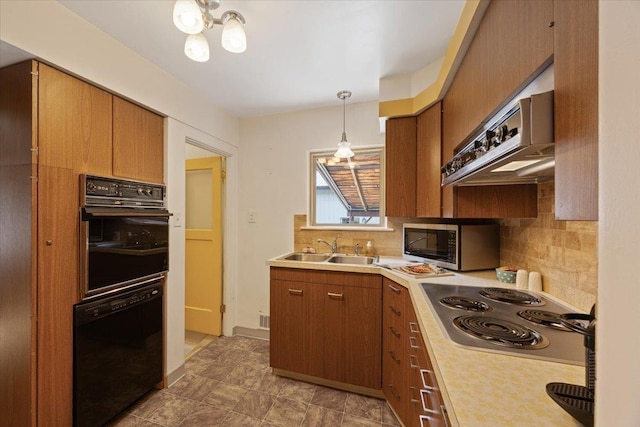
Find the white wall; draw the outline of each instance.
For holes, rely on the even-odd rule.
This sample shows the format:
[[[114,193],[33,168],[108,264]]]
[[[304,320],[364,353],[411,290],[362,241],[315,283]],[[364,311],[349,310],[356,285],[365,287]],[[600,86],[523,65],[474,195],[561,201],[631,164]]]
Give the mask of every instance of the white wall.
[[[209,103],[197,93],[112,38],[84,21],[56,1],[4,1],[0,2],[0,39],[35,56],[155,110],[170,117],[165,122],[165,172],[169,209],[184,213],[184,146],[186,138],[190,138],[219,153],[229,156],[225,200],[225,236],[224,259],[225,301],[228,307],[224,328],[225,334],[230,334],[235,320],[236,240],[235,220],[237,185],[237,147],[239,139],[239,121],[221,109]],[[170,270],[167,283],[167,375],[183,365],[184,321],[184,229],[171,227]]]
[[[240,138],[242,142],[239,152],[240,163],[239,226],[238,242],[239,252],[238,290],[237,299],[242,302],[238,308],[237,325],[249,328],[258,328],[260,312],[269,313],[269,271],[266,260],[289,251],[293,249],[293,214],[306,214],[307,208],[309,149],[336,149],[342,133],[342,106],[336,98],[336,107],[326,108],[276,115],[245,119],[241,121]],[[377,103],[346,104],[346,134],[353,147],[360,145],[384,145],[384,135],[380,134]],[[248,211],[256,211],[256,223],[247,223]]]
[[[600,0],[599,62],[599,164],[600,168],[599,189],[599,267],[597,344],[596,427],[640,427],[640,280],[637,267],[640,254],[640,117],[640,32],[637,27],[640,20],[640,2]]]

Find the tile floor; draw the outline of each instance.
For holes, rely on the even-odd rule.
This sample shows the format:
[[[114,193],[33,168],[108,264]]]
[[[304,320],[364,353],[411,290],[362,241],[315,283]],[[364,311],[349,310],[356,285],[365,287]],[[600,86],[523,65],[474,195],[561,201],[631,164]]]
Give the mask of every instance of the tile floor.
[[[368,397],[280,377],[273,375],[269,366],[269,341],[236,336],[216,338],[202,347],[195,346],[186,362],[186,375],[169,388],[151,392],[111,425],[119,427],[137,426],[141,427],[164,426],[168,427],[261,426],[342,426],[346,427],[357,426],[398,426],[396,419],[384,400]]]

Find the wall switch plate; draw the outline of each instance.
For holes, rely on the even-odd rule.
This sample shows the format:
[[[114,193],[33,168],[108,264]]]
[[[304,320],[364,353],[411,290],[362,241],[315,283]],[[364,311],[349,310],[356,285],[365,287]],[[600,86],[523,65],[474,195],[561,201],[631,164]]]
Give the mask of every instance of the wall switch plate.
[[[180,212],[174,212],[173,217],[173,226],[176,227],[182,227],[182,213]]]
[[[254,211],[249,211],[248,214],[248,222],[251,223],[256,223],[256,212]]]

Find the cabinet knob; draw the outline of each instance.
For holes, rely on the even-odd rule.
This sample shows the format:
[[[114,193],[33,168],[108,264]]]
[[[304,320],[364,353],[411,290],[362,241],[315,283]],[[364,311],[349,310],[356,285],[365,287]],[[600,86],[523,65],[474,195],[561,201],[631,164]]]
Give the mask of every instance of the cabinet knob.
[[[45,243],[48,246],[52,246],[53,242],[52,240],[46,240]]]
[[[548,24],[548,26],[549,28],[554,27],[555,23],[554,21],[550,21]]]

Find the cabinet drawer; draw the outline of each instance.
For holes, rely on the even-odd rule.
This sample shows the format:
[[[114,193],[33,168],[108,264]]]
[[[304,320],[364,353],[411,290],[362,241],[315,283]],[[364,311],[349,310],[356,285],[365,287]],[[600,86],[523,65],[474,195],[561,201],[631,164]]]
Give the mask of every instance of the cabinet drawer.
[[[378,274],[360,273],[349,273],[334,271],[298,269],[294,268],[270,267],[270,279],[275,280],[301,282],[317,284],[329,284],[345,286],[351,286],[380,289],[381,284],[381,279]]]

